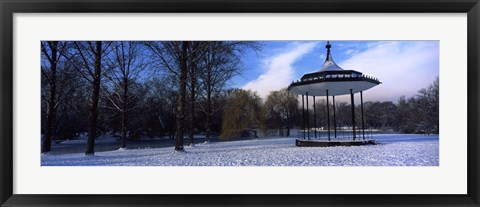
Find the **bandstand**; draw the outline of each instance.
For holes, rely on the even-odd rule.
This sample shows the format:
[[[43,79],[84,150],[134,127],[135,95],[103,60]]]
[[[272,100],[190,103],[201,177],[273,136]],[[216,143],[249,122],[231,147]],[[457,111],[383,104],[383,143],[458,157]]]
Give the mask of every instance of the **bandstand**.
[[[354,70],[345,70],[338,66],[334,61],[331,54],[331,46],[328,40],[326,46],[327,52],[326,59],[324,64],[318,72],[304,74],[300,80],[291,83],[288,87],[289,91],[301,96],[302,100],[302,136],[295,141],[297,146],[325,147],[330,146],[351,146],[371,144],[375,144],[374,139],[365,139],[365,130],[363,106],[363,92],[382,83],[377,79],[366,75]],[[337,139],[336,113],[335,106],[335,96],[350,95],[351,105],[351,112],[352,132],[350,138],[341,140]],[[327,117],[327,139],[321,139],[317,137],[316,114],[316,110],[315,99],[320,96],[326,97]],[[354,94],[360,92],[361,108],[361,128],[362,132],[361,136],[357,136],[357,129],[355,121],[355,113]],[[334,135],[332,140],[330,125],[330,115],[329,96],[332,96],[333,106],[333,127]],[[313,98],[313,126],[310,125],[310,120],[308,116],[309,104],[308,102],[311,95]],[[311,127],[315,128],[311,134]],[[307,112],[305,115],[305,104]]]

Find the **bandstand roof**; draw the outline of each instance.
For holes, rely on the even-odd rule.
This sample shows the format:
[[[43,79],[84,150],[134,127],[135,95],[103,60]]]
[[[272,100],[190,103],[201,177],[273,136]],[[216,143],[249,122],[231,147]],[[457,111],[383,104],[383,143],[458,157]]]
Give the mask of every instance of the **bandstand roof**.
[[[327,55],[324,64],[319,71],[312,73],[308,73],[302,76],[300,80],[291,83],[287,90],[300,95],[306,95],[306,93],[311,96],[326,96],[328,91],[328,95],[332,96],[350,94],[351,92],[355,93],[369,89],[381,83],[378,79],[365,75],[360,72],[353,70],[345,70],[338,66],[334,61],[330,51],[331,46],[328,41],[326,46],[327,50]]]

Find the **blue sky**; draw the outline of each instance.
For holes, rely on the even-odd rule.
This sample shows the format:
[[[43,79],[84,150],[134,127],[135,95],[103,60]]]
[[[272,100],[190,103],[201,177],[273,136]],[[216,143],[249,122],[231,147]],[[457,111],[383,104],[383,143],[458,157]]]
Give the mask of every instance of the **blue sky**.
[[[427,87],[439,74],[439,41],[330,41],[332,46],[331,51],[335,62],[344,69],[352,69],[377,78],[383,83],[364,92],[364,101],[391,101],[396,102],[400,96],[410,97],[415,95],[419,89]],[[326,51],[325,46],[327,41],[265,41],[263,50],[257,53],[250,51],[245,54],[244,63],[245,73],[241,76],[235,77],[232,81],[232,86],[255,91],[264,99],[270,91],[287,87],[291,82],[300,78],[303,74],[319,70],[325,60]],[[337,98],[341,101],[346,101],[348,96]]]

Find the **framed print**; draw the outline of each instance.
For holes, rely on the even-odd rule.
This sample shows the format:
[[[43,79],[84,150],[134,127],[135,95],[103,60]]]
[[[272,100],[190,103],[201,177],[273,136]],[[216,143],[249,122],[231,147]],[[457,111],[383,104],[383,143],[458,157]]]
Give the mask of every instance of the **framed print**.
[[[19,1],[1,1],[1,108],[1,206],[90,205],[94,206],[139,205],[162,206],[275,206],[318,206],[417,205],[479,206],[478,79],[479,1],[416,1],[408,2],[386,1],[255,1],[160,1]]]

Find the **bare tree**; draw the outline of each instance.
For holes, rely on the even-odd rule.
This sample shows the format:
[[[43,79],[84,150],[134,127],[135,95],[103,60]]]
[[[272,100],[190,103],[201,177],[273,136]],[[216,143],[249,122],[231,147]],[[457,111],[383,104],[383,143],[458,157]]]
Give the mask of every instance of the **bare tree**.
[[[421,131],[428,134],[433,133],[439,133],[439,77],[437,76],[433,82],[429,86],[418,91],[419,94],[416,96],[418,107],[421,116],[419,125],[423,128]]]
[[[201,56],[200,51],[196,49],[195,51],[196,47],[200,46],[199,42],[191,42],[192,46],[193,47],[189,48],[194,50],[194,52],[192,52],[188,61],[190,65],[189,75],[190,77],[190,91],[189,110],[189,114],[188,125],[189,123],[188,145],[191,146],[193,145],[194,130],[194,126],[195,104],[196,100],[197,82],[197,56]]]
[[[66,42],[50,41],[42,42],[41,41],[42,61],[42,65],[41,67],[42,75],[47,82],[49,87],[48,94],[46,116],[46,120],[44,132],[45,132],[44,137],[42,144],[41,152],[44,153],[51,151],[51,143],[53,132],[56,111],[58,104],[56,100],[57,82],[57,67],[61,58],[61,54],[66,47]]]
[[[176,138],[175,151],[183,151],[183,137],[185,116],[186,94],[186,89],[188,78],[189,68],[193,66],[191,63],[196,61],[192,58],[193,54],[198,54],[198,50],[202,48],[198,45],[187,41],[167,41],[163,42],[145,42],[145,44],[152,52],[158,61],[157,63],[167,69],[175,77],[178,82],[178,95],[176,125]]]
[[[140,76],[146,74],[144,69],[148,66],[141,53],[141,46],[138,42],[130,41],[119,41],[111,44],[113,54],[109,60],[114,67],[109,72],[105,74],[106,81],[102,84],[106,87],[102,93],[108,101],[110,105],[104,107],[120,112],[121,136],[121,148],[125,148],[129,121],[128,114],[129,112],[137,107],[136,102],[138,96],[145,92],[145,86],[141,84],[135,84],[139,80]],[[144,80],[145,76],[141,79]]]
[[[176,80],[172,79],[171,76],[165,76],[161,77],[156,77],[151,80],[148,80],[147,84],[149,87],[147,93],[147,99],[144,107],[147,107],[146,111],[148,111],[147,120],[147,133],[152,136],[157,135],[164,137],[166,135],[172,139],[175,132],[176,109],[178,96],[177,93],[178,89],[176,86]]]
[[[220,95],[229,80],[236,75],[240,75],[242,70],[241,61],[245,50],[250,49],[258,50],[262,47],[259,43],[255,42],[231,41],[217,41],[213,42],[207,42],[206,50],[200,61],[202,66],[202,71],[199,76],[203,89],[201,94],[200,94],[205,101],[205,105],[200,105],[200,111],[206,115],[205,126],[205,142],[208,142],[210,136],[211,120],[212,116],[219,110],[220,110],[224,107],[220,106],[214,107],[212,97]]]
[[[97,134],[98,106],[100,95],[100,90],[102,75],[102,69],[109,70],[108,66],[105,68],[101,61],[108,55],[108,49],[111,42],[94,41],[85,41],[81,42],[73,42],[73,50],[64,55],[72,64],[76,68],[80,75],[88,81],[92,85],[89,116],[89,130],[86,149],[85,152],[86,155],[94,155],[94,140]]]
[[[180,65],[179,91],[178,102],[178,106],[176,123],[177,129],[175,151],[183,151],[183,134],[184,128],[183,124],[185,113],[186,88],[188,68],[187,63],[188,56],[187,54],[189,42],[186,41],[181,42]]]
[[[276,121],[280,123],[280,127],[286,128],[287,131],[286,136],[289,137],[290,135],[290,129],[298,118],[299,115],[298,100],[296,96],[285,89],[282,89],[278,91],[273,91],[268,95],[264,105],[265,109],[266,116],[275,122]]]

